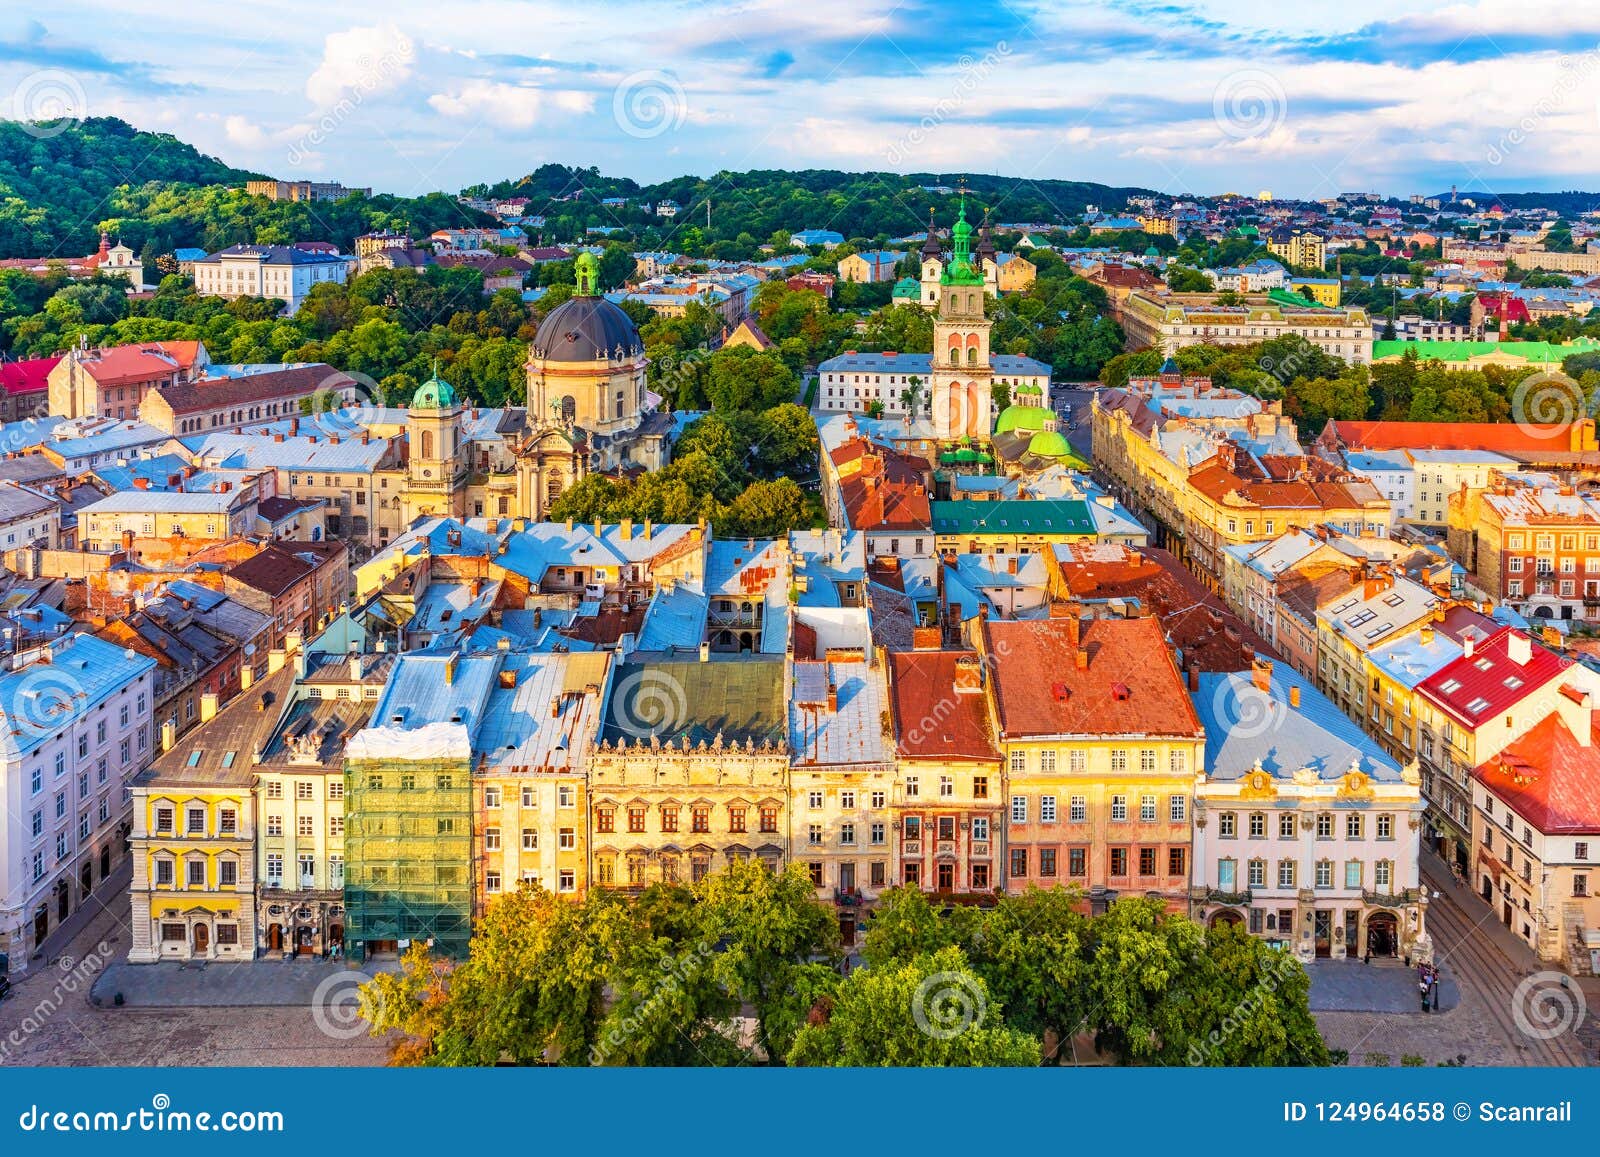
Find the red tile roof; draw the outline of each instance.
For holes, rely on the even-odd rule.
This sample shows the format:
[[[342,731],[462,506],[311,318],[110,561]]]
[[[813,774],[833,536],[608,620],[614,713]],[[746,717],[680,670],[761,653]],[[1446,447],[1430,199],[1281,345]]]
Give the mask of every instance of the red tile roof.
[[[1486,450],[1511,454],[1537,454],[1555,451],[1569,452],[1579,448],[1573,443],[1581,423],[1560,424],[1368,421],[1336,421],[1330,423],[1339,442],[1347,450],[1458,449]]]
[[[1534,642],[1520,630],[1505,628],[1483,642],[1474,644],[1471,656],[1465,654],[1419,684],[1419,691],[1464,727],[1476,728],[1482,721],[1506,711],[1538,689],[1561,677],[1574,662]],[[1527,660],[1521,663],[1511,657],[1512,648],[1527,647]]]
[[[202,345],[196,341],[170,341],[126,345],[87,351],[77,356],[84,370],[102,386],[141,382],[170,375],[193,367]]]
[[[6,394],[11,396],[48,390],[48,374],[61,359],[61,355],[21,361],[0,362],[0,386]]]
[[[981,681],[983,664],[972,651],[907,651],[890,653],[891,687],[897,731],[897,753],[905,758],[999,761],[1000,754],[994,743]],[[956,690],[958,667],[978,680],[977,690]]]
[[[1497,756],[1474,769],[1471,775],[1529,824],[1543,834],[1600,834],[1600,713],[1590,712],[1587,744],[1579,742],[1558,712],[1553,712]]]
[[[984,624],[986,654],[992,657],[997,705],[1002,729],[1008,737],[1059,735],[1148,735],[1198,737],[1203,728],[1155,618],[1086,620],[1054,619],[991,621]],[[1088,661],[1080,668],[1077,656],[1081,647]]]

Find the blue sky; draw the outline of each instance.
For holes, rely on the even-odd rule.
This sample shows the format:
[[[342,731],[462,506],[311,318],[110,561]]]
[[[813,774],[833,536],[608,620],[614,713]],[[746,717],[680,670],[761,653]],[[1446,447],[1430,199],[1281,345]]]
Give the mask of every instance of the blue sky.
[[[150,0],[22,0],[28,11],[0,14],[0,115],[57,115],[64,106],[174,133],[235,164],[286,176],[322,176],[410,194],[522,174],[546,160],[589,165],[644,181],[724,169],[826,167],[1094,180],[1174,192],[1272,191],[1279,196],[1328,196],[1341,191],[1436,192],[1453,185],[1499,191],[1600,187],[1600,3],[1550,0],[1443,3],[1377,0],[1294,6],[1263,0],[939,3],[932,0],[564,0],[463,0],[447,3],[274,0],[208,5]]]

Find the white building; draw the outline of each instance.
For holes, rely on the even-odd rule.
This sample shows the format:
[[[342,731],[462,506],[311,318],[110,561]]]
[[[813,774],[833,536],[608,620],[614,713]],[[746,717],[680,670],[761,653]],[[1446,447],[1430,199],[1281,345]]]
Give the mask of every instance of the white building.
[[[210,255],[194,263],[196,291],[202,296],[275,298],[284,301],[286,314],[294,314],[315,284],[329,281],[344,284],[351,263],[342,255],[314,252],[288,246],[237,245]]]
[[[1402,769],[1346,715],[1295,672],[1258,657],[1251,672],[1202,674],[1194,700],[1207,734],[1205,771],[1196,778],[1192,903],[1195,916],[1208,926],[1234,922],[1302,957],[1395,956],[1428,960],[1433,952],[1425,921],[1427,899],[1419,880],[1418,845],[1424,803],[1416,765]]]
[[[12,668],[0,676],[0,709],[8,724],[0,733],[0,950],[13,974],[23,971],[51,933],[80,906],[124,858],[130,811],[126,787],[150,758],[154,660],[87,634],[71,634],[14,657]]]
[[[60,546],[60,506],[56,500],[10,480],[2,480],[0,484],[0,549],[5,551],[32,546],[54,549]]]
[[[881,403],[883,417],[906,416],[905,394],[908,389],[917,390],[915,417],[930,414],[932,391],[932,355],[888,352],[876,353],[850,351],[820,363],[816,408],[822,412],[865,413],[876,403]],[[1048,392],[1051,366],[1021,355],[993,354],[990,359],[994,382],[1008,384],[1014,397],[1021,386],[1029,386]]]

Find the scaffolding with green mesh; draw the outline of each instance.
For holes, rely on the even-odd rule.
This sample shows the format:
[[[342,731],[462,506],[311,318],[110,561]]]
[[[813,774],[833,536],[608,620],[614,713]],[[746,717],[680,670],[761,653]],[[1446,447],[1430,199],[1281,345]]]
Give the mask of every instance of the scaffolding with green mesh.
[[[472,833],[472,780],[467,759],[425,758],[345,761],[346,813],[345,952],[354,961],[403,950],[409,943],[427,942],[435,954],[460,959],[467,955],[473,908]]]

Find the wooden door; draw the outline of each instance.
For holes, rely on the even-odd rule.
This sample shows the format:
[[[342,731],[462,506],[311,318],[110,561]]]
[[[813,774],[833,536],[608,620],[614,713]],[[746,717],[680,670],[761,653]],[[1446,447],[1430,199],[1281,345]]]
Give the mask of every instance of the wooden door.
[[[209,949],[209,930],[206,924],[202,923],[194,926],[193,936],[194,942],[194,952],[196,956],[202,956],[207,954]]]

